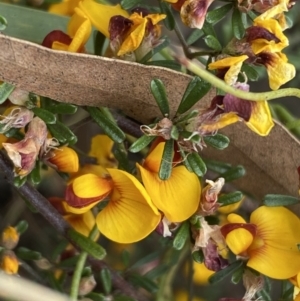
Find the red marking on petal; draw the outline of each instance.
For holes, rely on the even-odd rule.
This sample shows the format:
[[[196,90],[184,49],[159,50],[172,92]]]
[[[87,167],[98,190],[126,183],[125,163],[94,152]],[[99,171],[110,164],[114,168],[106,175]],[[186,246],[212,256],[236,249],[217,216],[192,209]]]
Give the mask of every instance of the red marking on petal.
[[[225,237],[232,231],[236,229],[238,229],[242,228],[247,230],[254,236],[256,235],[257,231],[257,227],[255,224],[245,223],[230,223],[221,227],[221,232],[224,237]]]
[[[44,39],[42,43],[42,46],[46,47],[51,49],[52,47],[53,42],[60,42],[67,45],[70,45],[72,41],[71,36],[70,38],[67,34],[60,30],[53,30],[55,31],[51,31]]]

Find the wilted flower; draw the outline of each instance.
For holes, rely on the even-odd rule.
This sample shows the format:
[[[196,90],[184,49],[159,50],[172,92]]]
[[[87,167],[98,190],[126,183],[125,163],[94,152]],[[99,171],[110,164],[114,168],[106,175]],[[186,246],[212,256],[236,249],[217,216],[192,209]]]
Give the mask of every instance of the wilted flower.
[[[14,227],[9,226],[4,229],[1,236],[1,246],[2,246],[6,249],[10,249],[10,250],[15,248],[19,241],[19,234],[16,228]]]

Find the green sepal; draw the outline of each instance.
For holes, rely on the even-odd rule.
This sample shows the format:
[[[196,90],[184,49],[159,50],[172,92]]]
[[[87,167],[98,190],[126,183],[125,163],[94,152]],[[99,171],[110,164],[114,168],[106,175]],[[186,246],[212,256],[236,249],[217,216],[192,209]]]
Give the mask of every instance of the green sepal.
[[[23,186],[26,182],[27,180],[27,176],[26,176],[22,178],[20,176],[16,176],[14,179],[13,183],[15,187],[19,188]]]
[[[136,153],[140,151],[149,145],[156,137],[157,136],[151,136],[143,135],[143,136],[139,138],[130,146],[129,151],[133,153]]]
[[[210,282],[208,283],[214,284],[219,282],[223,280],[223,279],[231,274],[237,270],[243,265],[243,261],[239,260],[240,261],[236,261],[224,269],[217,272],[209,277],[208,281]]]
[[[187,158],[188,162],[191,167],[193,171],[198,177],[202,177],[206,173],[207,169],[205,164],[200,156],[197,152],[192,152],[194,153],[190,153]]]
[[[245,34],[245,29],[242,18],[242,14],[238,8],[234,8],[232,15],[232,31],[235,38],[239,40],[243,38]]]
[[[217,51],[221,51],[222,50],[222,46],[216,37],[211,35],[208,35],[204,37],[204,41],[207,46],[212,49]]]
[[[78,232],[73,229],[69,229],[67,232],[67,236],[75,245],[79,247],[84,251],[85,251],[90,255],[97,259],[102,260],[106,255],[106,250],[101,246],[93,241],[87,237]]]
[[[220,205],[221,207],[224,206],[230,205],[238,202],[242,200],[244,196],[242,192],[238,191],[237,191],[226,194],[222,195],[221,194],[218,198],[218,203],[222,204]]]
[[[169,115],[169,106],[168,99],[166,93],[165,87],[163,83],[160,79],[153,79],[151,82],[150,86],[152,94],[154,97],[160,110],[164,117]]]
[[[241,71],[245,73],[248,79],[248,80],[253,81],[257,81],[259,78],[259,74],[254,67],[244,63],[242,66]]]
[[[24,220],[21,220],[15,227],[16,231],[20,234],[18,235],[22,235],[28,228],[28,222]]]
[[[204,259],[204,255],[202,250],[200,249],[196,251],[195,250],[192,254],[192,258],[194,262],[195,260],[195,262],[200,264],[203,263]]]
[[[37,107],[33,108],[32,109],[33,113],[38,117],[43,120],[46,124],[55,124],[56,122],[56,116],[52,113],[49,111],[45,109]]]
[[[231,169],[224,173],[219,176],[222,177],[225,179],[225,182],[229,182],[235,180],[244,176],[246,172],[245,168],[243,166],[239,165],[237,166],[231,168]]]
[[[4,17],[0,15],[0,31],[4,30],[7,26],[7,21]]]
[[[167,37],[163,37],[160,39],[164,41],[163,42],[153,49],[148,52],[139,62],[139,63],[144,64],[150,60],[155,54],[159,52],[170,44],[169,39]]]
[[[184,246],[190,235],[190,226],[189,222],[183,222],[180,227],[176,233],[175,237],[173,241],[173,247],[177,250],[181,250]]]
[[[170,134],[172,139],[177,140],[178,140],[179,136],[179,131],[178,129],[174,124],[171,129],[171,133]]]
[[[106,295],[110,294],[112,287],[112,282],[111,275],[110,271],[106,268],[102,268],[100,272],[100,276],[104,292]]]
[[[292,205],[299,204],[300,202],[299,198],[291,196],[286,195],[268,194],[267,196],[266,194],[263,200],[263,205],[270,207],[283,206],[287,206]]]
[[[120,3],[121,7],[125,10],[129,10],[134,7],[138,5],[141,1],[142,0],[122,0]]]
[[[211,24],[215,24],[224,18],[228,12],[232,9],[233,5],[230,3],[228,4],[227,4],[218,8],[208,12],[206,15],[206,21]]]
[[[93,119],[113,141],[117,143],[120,143],[124,141],[126,136],[124,132],[118,127],[116,123],[109,118],[105,111],[105,108],[87,107],[87,110]]]
[[[236,285],[237,284],[242,280],[244,272],[244,267],[243,265],[235,271],[232,275],[231,278],[231,282]]]
[[[216,134],[212,136],[207,136],[203,138],[205,143],[217,149],[222,150],[228,147],[230,142],[229,138],[226,136],[222,134]]]
[[[16,254],[18,258],[25,260],[38,260],[42,258],[42,257],[41,253],[28,249],[24,247],[20,247],[16,250]]]
[[[32,184],[34,185],[38,185],[41,181],[40,170],[40,166],[38,162],[37,162],[34,168],[31,172],[28,177]]]
[[[160,4],[161,12],[166,15],[166,17],[163,21],[166,28],[171,31],[174,29],[175,25],[175,20],[171,9],[169,4],[163,1],[160,1]]]
[[[61,122],[57,120],[55,124],[50,124],[49,123],[48,128],[51,133],[61,144],[65,144],[67,143],[71,145],[75,144],[77,142],[77,138],[75,134],[66,126]]]
[[[202,98],[207,94],[211,87],[211,84],[208,83],[200,78],[196,76],[189,83],[185,91],[176,113],[176,115],[185,113],[186,112],[193,106]]]
[[[77,111],[78,107],[76,105],[65,103],[57,103],[59,104],[54,104],[50,106],[47,107],[47,110],[55,114],[75,114]]]
[[[15,88],[16,87],[11,84],[7,83],[3,82],[5,83],[0,84],[0,104],[4,103]]]
[[[167,180],[171,176],[173,159],[174,144],[174,140],[172,139],[165,141],[165,144],[162,157],[158,175],[161,180]]]
[[[168,68],[177,71],[181,72],[182,67],[179,63],[173,60],[156,60],[152,61],[149,61],[144,64],[147,65],[163,67]]]

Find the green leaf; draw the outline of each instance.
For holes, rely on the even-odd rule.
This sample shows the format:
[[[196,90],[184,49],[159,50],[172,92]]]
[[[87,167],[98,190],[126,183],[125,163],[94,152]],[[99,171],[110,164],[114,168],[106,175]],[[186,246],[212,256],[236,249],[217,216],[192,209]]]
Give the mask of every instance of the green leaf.
[[[257,81],[259,78],[259,73],[255,70],[256,69],[248,64],[243,64],[241,70],[243,73],[244,71],[247,77],[250,81]]]
[[[130,260],[130,254],[128,250],[127,249],[123,249],[121,253],[121,257],[123,265],[127,268],[129,266]]]
[[[94,34],[94,54],[97,55],[101,56],[103,52],[103,48],[105,44],[106,39],[105,35],[104,35],[99,31],[95,31]]]
[[[186,43],[189,45],[191,45],[200,39],[204,34],[204,32],[203,31],[199,29],[195,29],[195,31],[194,29],[188,38],[187,37]]]
[[[201,249],[196,251],[195,250],[192,254],[192,258],[194,262],[195,260],[195,262],[200,264],[203,263],[204,259],[204,255],[202,250]]]
[[[229,182],[237,179],[240,178],[245,175],[246,172],[243,166],[239,165],[237,166],[232,168],[228,171],[220,175],[222,177],[225,179],[225,182]]]
[[[207,169],[205,164],[200,156],[197,152],[192,152],[194,153],[190,153],[187,158],[188,162],[195,174],[199,177],[201,177],[206,173]]]
[[[67,232],[67,236],[75,245],[80,247],[83,251],[85,251],[90,255],[97,259],[101,260],[106,256],[106,252],[104,248],[87,237],[78,232],[73,229],[69,229]]]
[[[168,99],[166,93],[165,87],[163,83],[160,79],[153,79],[151,82],[150,86],[152,94],[154,97],[160,110],[164,117],[169,115],[169,106]]]
[[[174,124],[171,129],[171,133],[170,134],[172,139],[177,140],[178,140],[179,136],[179,131],[178,129]]]
[[[77,142],[77,138],[75,134],[66,126],[61,122],[57,120],[55,124],[48,124],[48,128],[51,133],[61,144],[65,144],[67,143],[71,145],[75,144]]]
[[[15,87],[12,85],[8,83],[2,83],[0,86],[0,104],[4,103],[7,99],[9,96],[13,91]]]
[[[76,113],[78,108],[76,105],[65,103],[56,103],[58,104],[53,104],[47,107],[47,110],[55,114],[74,114]]]
[[[221,51],[222,50],[222,46],[216,37],[215,37],[211,35],[208,35],[204,37],[204,41],[206,44],[206,45],[212,49],[217,51]]]
[[[211,24],[215,24],[224,18],[228,12],[232,9],[233,5],[230,3],[225,5],[208,12],[206,15],[206,21]]]
[[[34,251],[31,250],[24,247],[19,247],[16,252],[17,257],[24,260],[38,260],[42,258],[42,257],[41,253]]]
[[[110,271],[106,268],[102,268],[104,269],[101,269],[100,274],[101,279],[104,292],[106,295],[110,294],[112,287],[112,282],[111,275]]]
[[[243,265],[239,268],[232,274],[231,281],[234,284],[238,284],[242,279],[244,272],[244,267]]]
[[[19,188],[23,186],[26,182],[27,181],[27,177],[26,176],[22,178],[18,176],[17,175],[14,179],[13,183],[15,187]]]
[[[245,34],[245,30],[244,25],[242,19],[242,14],[238,8],[236,8],[233,10],[232,17],[232,31],[235,38],[239,39],[239,40],[243,38]]]
[[[153,61],[149,61],[144,64],[147,65],[163,67],[168,68],[177,71],[181,71],[181,65],[177,62],[173,60],[157,60]]]
[[[181,250],[184,246],[190,235],[190,226],[189,222],[184,222],[180,227],[177,232],[173,241],[173,247],[177,250]]]
[[[229,138],[227,136],[220,134],[216,134],[212,136],[208,136],[204,137],[204,139],[205,143],[217,149],[222,150],[228,147],[228,146],[230,142]]]
[[[263,200],[263,204],[266,206],[272,207],[279,206],[287,206],[297,204],[299,204],[300,202],[299,198],[286,195],[269,194],[265,196]]]
[[[159,52],[170,44],[169,39],[166,37],[164,37],[160,39],[164,41],[163,42],[153,49],[148,52],[139,62],[139,63],[144,64],[150,60],[155,54]]]
[[[114,297],[114,301],[136,301],[136,299],[131,298],[127,296],[121,295],[115,295]],[[106,298],[104,301],[105,301],[108,299]]]
[[[150,136],[144,135],[138,139],[130,146],[129,151],[133,153],[136,153],[140,151],[149,145],[156,137],[157,136]]]
[[[234,192],[222,195],[221,194],[218,198],[218,203],[222,204],[220,205],[222,206],[220,207],[229,205],[235,203],[236,203],[242,200],[244,196],[242,192],[238,191],[236,191]]]
[[[36,163],[35,167],[34,168],[29,175],[29,178],[33,185],[37,185],[41,182],[40,169],[40,164]]]
[[[28,222],[24,220],[22,220],[15,226],[17,233],[18,231],[19,235],[22,235],[28,228]]]
[[[221,174],[226,172],[232,168],[232,165],[228,163],[212,160],[207,159],[203,159],[208,169],[214,172]]]
[[[120,3],[123,9],[125,10],[129,10],[134,7],[138,5],[141,1],[142,0],[122,0]]]
[[[130,173],[132,172],[132,167],[131,167],[129,162],[127,149],[125,147],[123,143],[116,143],[114,148],[113,149],[113,153],[115,157],[118,162],[118,168],[122,170],[126,171]]]
[[[7,26],[7,21],[4,17],[0,15],[0,31],[4,30]]]
[[[202,29],[205,35],[210,35],[216,37],[216,34],[213,26],[206,21],[205,21],[203,25]]]
[[[162,264],[159,265],[152,269],[144,275],[149,279],[154,280],[163,275],[168,271],[170,270],[170,265]]]
[[[210,84],[198,77],[194,77],[189,83],[185,91],[176,113],[177,114],[182,114],[186,112],[193,106],[202,98],[207,94],[211,87],[211,84]]]
[[[175,25],[175,20],[172,11],[170,7],[170,5],[163,1],[160,1],[160,4],[161,12],[167,16],[167,17],[163,20],[164,24],[168,30],[172,31],[174,29]]]
[[[91,292],[92,293],[90,293],[86,295],[85,296],[85,297],[94,301],[107,301],[107,297],[103,294]],[[116,300],[114,297],[114,301]]]
[[[45,109],[37,107],[33,108],[32,109],[33,113],[41,119],[47,124],[55,124],[56,122],[56,116],[52,113]]]
[[[157,259],[162,255],[163,251],[164,250],[160,250],[158,251],[154,251],[154,252],[147,255],[139,260],[130,267],[130,270],[133,270],[140,267]]]
[[[223,280],[223,279],[231,274],[237,270],[243,265],[243,261],[239,260],[241,261],[236,261],[224,269],[217,272],[209,277],[208,281],[210,282],[208,283],[214,284]]]
[[[146,290],[151,293],[155,293],[158,289],[158,287],[156,283],[150,279],[147,278],[147,277],[139,275],[140,274],[129,274],[128,277],[130,281],[131,282],[136,286],[144,288]]]
[[[87,107],[87,110],[96,123],[100,126],[107,135],[114,141],[118,143],[120,143],[124,141],[126,136],[124,132],[117,126],[115,122],[114,122],[108,117],[103,108],[89,107]]]
[[[158,175],[161,180],[167,180],[171,176],[173,159],[174,144],[174,140],[172,139],[168,140],[167,140],[165,144],[162,157]]]

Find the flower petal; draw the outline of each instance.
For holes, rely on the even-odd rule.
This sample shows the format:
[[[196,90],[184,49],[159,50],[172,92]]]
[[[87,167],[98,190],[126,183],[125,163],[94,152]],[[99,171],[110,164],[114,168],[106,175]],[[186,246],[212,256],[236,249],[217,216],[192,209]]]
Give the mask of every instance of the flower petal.
[[[149,235],[154,230],[161,220],[161,216],[153,205],[150,198],[145,189],[137,179],[130,174],[124,171],[116,169],[108,169],[114,183],[114,191],[107,206],[100,212],[96,218],[97,225],[101,233],[112,240],[121,243],[130,243],[138,241]]]
[[[185,220],[192,216],[198,208],[201,192],[201,188],[198,177],[193,173],[189,172],[184,166],[178,166],[172,169],[172,173],[169,179],[164,181],[159,178],[157,173],[154,173],[137,164],[141,174],[144,185],[152,200],[156,207],[163,212],[169,221],[174,222],[180,222]]]
[[[251,255],[247,265],[252,268],[269,277],[277,279],[286,279],[292,277],[298,273],[300,269],[300,252],[298,249],[297,245],[300,241],[300,231],[299,233],[300,223],[299,218],[289,210],[283,207],[270,207],[262,206],[253,212],[250,219],[251,223],[256,224],[258,231],[257,235],[263,240],[264,244],[263,246],[257,244],[249,248],[248,253]]]
[[[234,254],[239,255],[245,252],[252,243],[253,241],[253,235],[247,230],[243,228],[239,228],[231,231],[227,234],[226,239],[226,243],[230,249]]]

